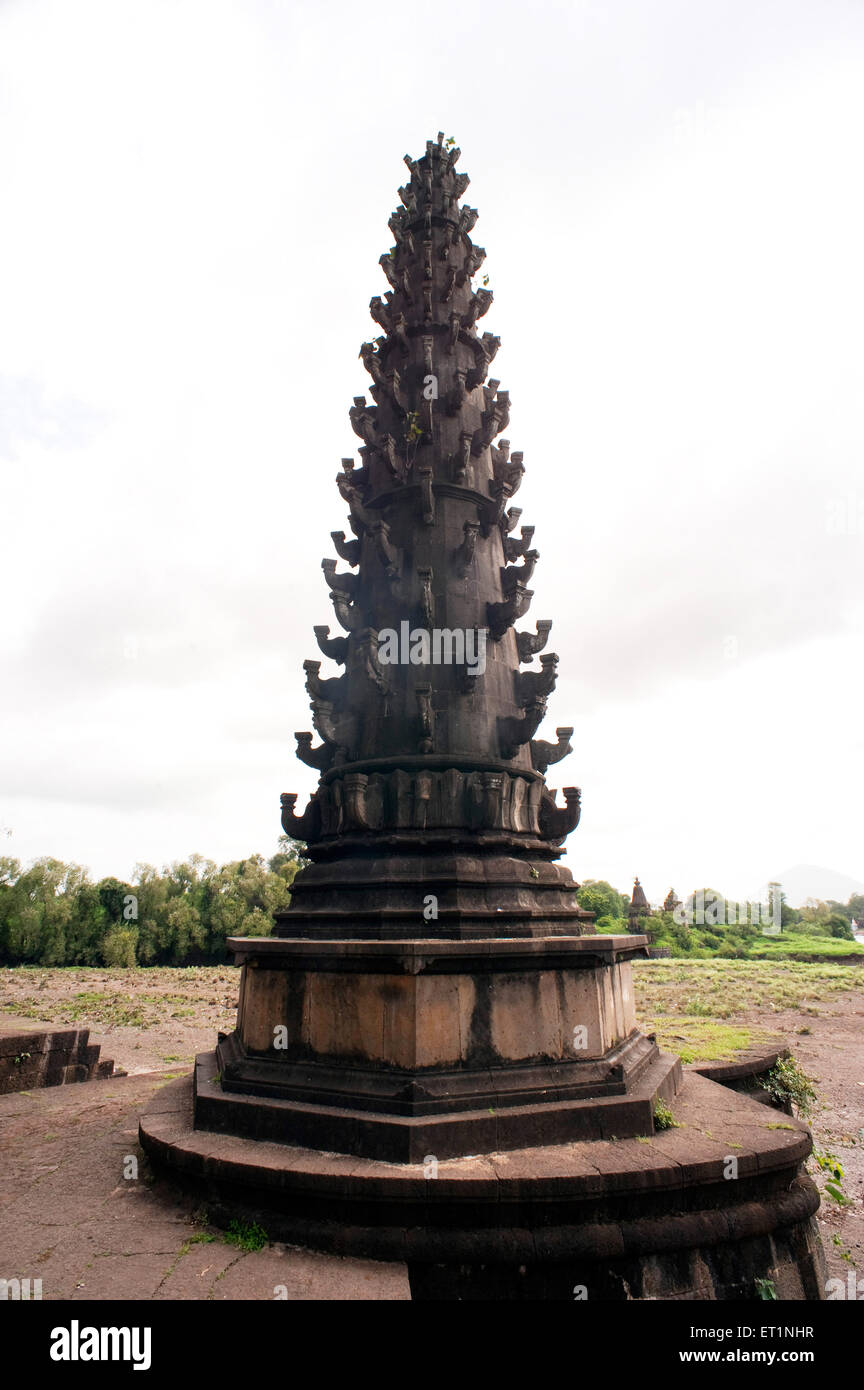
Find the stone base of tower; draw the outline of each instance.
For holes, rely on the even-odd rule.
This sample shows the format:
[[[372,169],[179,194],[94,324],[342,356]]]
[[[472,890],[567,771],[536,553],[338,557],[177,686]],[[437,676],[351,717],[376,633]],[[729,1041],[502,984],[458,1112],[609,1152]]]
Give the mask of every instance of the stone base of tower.
[[[520,937],[576,936],[593,931],[593,914],[578,906],[578,886],[566,865],[554,862],[561,854],[560,848],[524,835],[505,835],[501,831],[476,833],[434,830],[401,832],[382,837],[356,835],[313,847],[314,860],[298,874],[292,885],[290,907],[275,915],[275,936],[319,940],[414,940],[430,932],[437,938],[468,940]]]
[[[211,1221],[225,1225],[233,1219],[259,1222],[271,1238],[339,1255],[403,1264],[415,1299],[543,1299],[613,1301],[670,1299],[752,1301],[762,1296],[757,1281],[768,1280],[779,1300],[818,1300],[825,1297],[824,1258],[813,1218],[819,1194],[801,1168],[812,1146],[808,1130],[792,1118],[782,1130],[771,1122],[777,1112],[690,1072],[671,1104],[679,1127],[628,1139],[588,1140],[442,1160],[429,1155],[425,1163],[395,1164],[194,1128],[192,1078],[175,1081],[158,1093],[140,1119],[140,1142],[156,1166],[205,1200]]]
[[[431,1152],[439,1158],[584,1138],[636,1135],[650,1130],[657,1096],[675,1094],[681,1066],[636,1028],[631,975],[631,958],[646,954],[644,936],[587,936],[496,940],[316,941],[269,938],[231,939],[229,947],[243,966],[237,1029],[197,1061],[195,1101],[197,1127],[395,1162],[418,1162]]]

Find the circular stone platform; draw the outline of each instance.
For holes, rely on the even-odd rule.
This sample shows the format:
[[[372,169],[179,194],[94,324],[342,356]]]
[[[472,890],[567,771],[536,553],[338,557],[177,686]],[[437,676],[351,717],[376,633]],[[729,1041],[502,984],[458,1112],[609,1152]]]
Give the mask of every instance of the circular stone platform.
[[[431,1154],[424,1164],[396,1164],[193,1129],[191,1077],[173,1082],[158,1093],[140,1118],[140,1140],[153,1162],[201,1193],[216,1224],[238,1216],[259,1221],[271,1237],[331,1253],[407,1263],[414,1298],[661,1299],[755,1299],[757,1279],[770,1279],[779,1299],[816,1300],[824,1297],[824,1263],[813,1219],[820,1197],[801,1167],[813,1145],[805,1125],[692,1073],[672,1102],[677,1127],[638,1138],[585,1141],[438,1161]]]

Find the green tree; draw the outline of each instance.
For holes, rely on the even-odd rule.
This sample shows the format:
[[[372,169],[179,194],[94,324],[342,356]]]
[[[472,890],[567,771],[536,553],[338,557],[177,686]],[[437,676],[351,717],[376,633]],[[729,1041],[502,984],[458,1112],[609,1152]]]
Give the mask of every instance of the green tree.
[[[864,922],[864,894],[857,893],[851,895],[846,906],[850,919],[854,918],[859,924]]]
[[[595,913],[597,919],[608,917],[616,920],[625,917],[630,898],[616,890],[607,881],[587,879],[577,891],[577,900],[581,908]]]
[[[110,967],[133,967],[136,963],[137,930],[118,925],[111,928],[106,934],[102,943],[102,953],[104,964]]]
[[[830,913],[825,922],[825,927],[830,935],[835,938],[854,940],[854,935],[849,921],[843,913]]]

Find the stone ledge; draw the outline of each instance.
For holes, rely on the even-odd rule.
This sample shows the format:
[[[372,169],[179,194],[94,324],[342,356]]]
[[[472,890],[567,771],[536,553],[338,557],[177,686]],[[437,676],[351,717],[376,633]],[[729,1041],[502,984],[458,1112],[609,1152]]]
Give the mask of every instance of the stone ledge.
[[[736,1090],[746,1088],[748,1083],[755,1083],[776,1065],[778,1061],[790,1057],[789,1047],[781,1046],[751,1049],[731,1061],[702,1063],[693,1063],[690,1070],[712,1080]]]
[[[308,1144],[311,1149],[373,1156],[384,1162],[422,1163],[429,1153],[446,1160],[466,1151],[510,1150],[535,1142],[553,1145],[576,1139],[597,1139],[650,1133],[655,1101],[659,1095],[672,1097],[681,1078],[679,1059],[662,1054],[640,1075],[626,1095],[596,1096],[586,1099],[558,1099],[494,1107],[409,1116],[379,1111],[227,1091],[212,1079],[216,1070],[215,1053],[205,1053],[196,1058],[195,1091],[195,1124],[201,1129],[248,1136],[253,1143],[263,1140]]]
[[[623,934],[613,936],[495,937],[478,940],[421,938],[412,940],[320,939],[275,937],[227,938],[226,946],[238,963],[251,964],[259,957],[268,967],[300,970],[312,967],[319,971],[366,970],[372,973],[402,973],[409,974],[501,970],[594,968],[647,955],[648,941],[644,935]]]
[[[211,1171],[224,1166],[224,1176],[256,1185],[284,1188],[296,1181],[308,1192],[315,1190],[327,1195],[345,1193],[347,1177],[378,1197],[399,1194],[425,1203],[431,1192],[476,1196],[478,1183],[492,1182],[499,1200],[566,1193],[569,1198],[626,1195],[651,1189],[699,1186],[706,1180],[706,1144],[714,1145],[709,1161],[714,1179],[722,1184],[723,1159],[734,1150],[743,1176],[784,1172],[806,1159],[812,1147],[809,1129],[794,1119],[782,1130],[769,1130],[765,1107],[696,1076],[687,1075],[673,1105],[679,1127],[639,1138],[600,1142],[585,1140],[439,1161],[435,1182],[423,1176],[423,1163],[398,1164],[270,1141],[192,1129],[192,1076],[168,1084],[143,1111],[139,1128],[145,1149],[152,1144],[172,1166]]]

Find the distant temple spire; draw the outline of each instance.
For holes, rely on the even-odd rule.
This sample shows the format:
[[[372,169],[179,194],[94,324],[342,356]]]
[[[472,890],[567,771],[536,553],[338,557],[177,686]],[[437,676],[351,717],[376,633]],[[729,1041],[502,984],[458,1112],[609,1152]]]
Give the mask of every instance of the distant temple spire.
[[[628,910],[628,917],[635,918],[651,915],[651,909],[638,877],[634,879],[634,886],[630,904]]]

